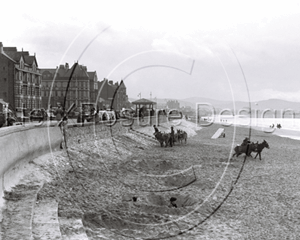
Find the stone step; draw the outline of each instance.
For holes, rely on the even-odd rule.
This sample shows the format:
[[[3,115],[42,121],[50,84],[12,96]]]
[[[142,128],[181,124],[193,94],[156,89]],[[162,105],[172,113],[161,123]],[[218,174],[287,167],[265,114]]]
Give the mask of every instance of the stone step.
[[[47,240],[62,239],[62,238],[59,225],[58,216],[58,203],[53,199],[44,199],[36,203],[33,218],[32,229],[33,239],[42,240]]]
[[[85,227],[84,227],[81,219],[67,218],[63,217],[59,217],[59,222],[63,240],[88,240],[88,238],[86,234]]]
[[[35,185],[28,185],[20,184],[13,187],[11,192],[6,192],[4,197],[6,200],[5,206],[7,206],[3,212],[3,218],[1,230],[2,240],[33,240],[32,231],[32,225],[33,213],[37,197],[37,192],[42,188],[42,183]]]

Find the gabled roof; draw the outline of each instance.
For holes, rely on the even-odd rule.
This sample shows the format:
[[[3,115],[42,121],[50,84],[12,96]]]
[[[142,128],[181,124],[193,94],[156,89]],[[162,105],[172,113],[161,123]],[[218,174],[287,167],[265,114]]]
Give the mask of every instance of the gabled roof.
[[[123,80],[121,80],[120,85],[121,86],[119,87],[126,88],[125,84]]]
[[[2,56],[3,55],[10,60],[15,63],[17,62],[14,60],[4,52],[2,52]]]
[[[95,75],[96,75],[96,71],[92,72],[87,72],[89,76],[90,79],[94,79]]]
[[[23,57],[25,56],[29,56],[29,52],[21,52],[7,51],[6,54],[16,61],[19,62],[19,61],[23,55]]]
[[[72,67],[66,71],[64,77],[70,77],[72,73],[73,72],[73,76],[87,78],[89,78],[89,76],[86,70],[86,67],[82,66],[83,65],[76,64],[74,63]],[[74,68],[75,68],[74,73],[73,70]]]
[[[54,75],[55,74],[57,74],[57,78],[70,78],[71,74],[72,74],[73,77],[84,78],[89,79],[89,76],[86,70],[86,67],[76,64],[78,65],[73,64],[73,65],[70,69],[65,67],[63,65],[57,68],[51,69],[41,69],[42,74],[43,73],[47,71],[48,71]],[[75,67],[76,65],[76,69]],[[72,73],[73,71],[73,75]]]
[[[144,98],[140,98],[142,99],[139,99],[135,101],[132,102],[132,104],[155,104],[157,103]]]
[[[22,57],[23,57],[25,64],[32,65],[35,60],[36,67],[37,65],[38,67],[37,61],[35,56],[30,56],[28,51],[17,51],[17,48],[15,47],[3,47],[3,49],[4,53],[16,62],[19,62],[21,58]]]
[[[24,59],[25,63],[29,64],[30,65],[34,64],[33,63],[34,61],[37,67],[38,65],[36,59],[36,57],[34,56],[24,56]]]

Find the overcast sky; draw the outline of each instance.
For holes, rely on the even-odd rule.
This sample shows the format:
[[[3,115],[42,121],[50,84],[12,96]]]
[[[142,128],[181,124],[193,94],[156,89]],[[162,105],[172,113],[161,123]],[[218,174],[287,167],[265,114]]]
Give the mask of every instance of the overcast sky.
[[[149,98],[152,91],[152,97],[169,99],[176,98],[182,99],[190,97],[205,97],[223,100],[230,100],[255,101],[273,98],[295,101],[300,101],[300,2],[268,1],[175,1],[87,1],[7,1],[1,4],[1,24],[0,39],[5,47],[16,46],[19,50],[24,49],[32,54],[36,53],[39,68],[53,68],[67,62],[71,65],[76,61],[87,66],[89,71],[97,71],[99,80],[106,78],[116,81],[124,79],[129,97],[136,98],[141,91],[142,97]]]

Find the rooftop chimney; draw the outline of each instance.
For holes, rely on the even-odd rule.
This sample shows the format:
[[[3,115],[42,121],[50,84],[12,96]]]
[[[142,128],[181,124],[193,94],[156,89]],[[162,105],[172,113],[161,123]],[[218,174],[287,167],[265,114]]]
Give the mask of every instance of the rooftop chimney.
[[[0,43],[0,52],[2,55],[3,51],[3,45],[1,41]]]
[[[65,63],[65,68],[68,69],[69,69],[69,64],[67,63]]]
[[[111,84],[112,86],[113,82],[112,79],[111,81],[110,79],[109,84]]]

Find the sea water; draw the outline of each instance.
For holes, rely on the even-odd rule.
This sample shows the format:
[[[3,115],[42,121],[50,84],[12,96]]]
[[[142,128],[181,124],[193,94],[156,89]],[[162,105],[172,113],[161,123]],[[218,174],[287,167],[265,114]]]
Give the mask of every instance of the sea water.
[[[226,125],[230,125],[232,124],[237,126],[250,127],[250,126],[254,129],[277,135],[282,137],[286,137],[294,139],[300,140],[300,119],[298,118],[252,118],[241,116],[234,116],[236,117],[228,118],[217,118],[216,117],[215,122]],[[281,124],[281,129],[277,128],[277,124]]]

